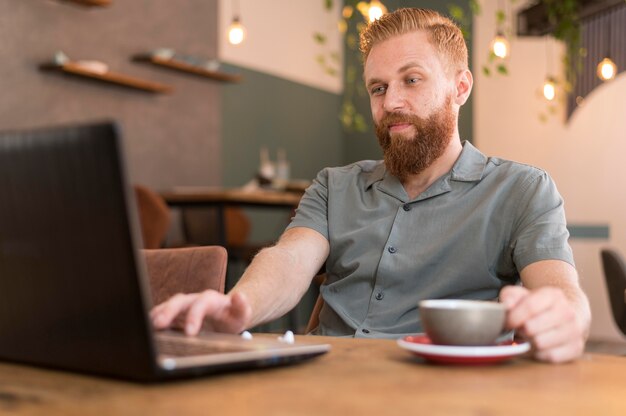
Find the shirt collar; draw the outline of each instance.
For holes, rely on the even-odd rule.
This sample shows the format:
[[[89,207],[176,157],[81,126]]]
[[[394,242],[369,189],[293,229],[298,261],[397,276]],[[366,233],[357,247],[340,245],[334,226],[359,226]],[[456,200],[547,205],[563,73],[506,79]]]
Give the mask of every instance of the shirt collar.
[[[463,148],[459,157],[452,168],[450,175],[450,180],[470,182],[477,181],[482,179],[485,168],[488,161],[488,158],[468,141],[462,141]],[[365,189],[369,189],[373,184],[382,180],[387,176],[391,179],[391,175],[386,170],[384,163],[381,161],[370,173],[365,185]]]
[[[479,181],[482,179],[484,171],[488,161],[488,158],[468,141],[463,141],[463,148],[461,153],[454,165],[451,171],[451,180],[470,182]]]
[[[369,189],[373,184],[382,180],[385,176],[387,174],[385,166],[383,161],[380,161],[376,167],[370,172],[365,185],[365,189]],[[388,176],[392,176],[389,173]]]

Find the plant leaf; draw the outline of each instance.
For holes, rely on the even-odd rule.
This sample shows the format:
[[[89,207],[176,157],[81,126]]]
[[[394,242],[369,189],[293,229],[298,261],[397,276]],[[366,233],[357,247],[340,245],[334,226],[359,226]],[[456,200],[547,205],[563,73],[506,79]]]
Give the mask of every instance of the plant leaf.
[[[456,5],[448,5],[448,10],[450,14],[451,17],[459,22],[464,20],[465,15],[464,11],[460,6]]]
[[[508,71],[507,67],[503,64],[498,64],[496,68],[498,73],[502,74],[503,75],[508,75]]]
[[[314,40],[318,43],[322,45],[326,43],[327,39],[325,35],[319,32],[315,32],[313,35]]]
[[[350,33],[346,38],[346,42],[348,47],[354,50],[356,49],[357,45],[357,38],[354,34]]]
[[[353,120],[354,121],[353,126],[356,131],[362,133],[367,131],[367,125],[363,116],[362,115],[357,113],[354,117]]]
[[[504,11],[500,9],[499,8],[496,12],[496,22],[498,25],[503,24],[506,20],[506,15]]]
[[[469,3],[470,9],[473,15],[480,15],[481,11],[481,7],[480,4],[478,0],[470,0]]]

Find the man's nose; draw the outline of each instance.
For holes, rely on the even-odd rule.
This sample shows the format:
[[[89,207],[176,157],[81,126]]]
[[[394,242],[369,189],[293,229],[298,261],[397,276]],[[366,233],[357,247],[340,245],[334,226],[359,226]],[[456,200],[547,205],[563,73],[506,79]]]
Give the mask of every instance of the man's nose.
[[[403,92],[397,87],[388,86],[388,87],[385,93],[385,98],[383,104],[383,108],[386,112],[391,113],[405,108],[406,102]]]

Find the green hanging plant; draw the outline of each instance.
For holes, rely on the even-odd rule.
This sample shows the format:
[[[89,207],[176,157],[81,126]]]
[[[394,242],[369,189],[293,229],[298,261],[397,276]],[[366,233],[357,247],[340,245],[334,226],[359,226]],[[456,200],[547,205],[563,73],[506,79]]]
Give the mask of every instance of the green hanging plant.
[[[581,34],[579,14],[582,0],[543,0],[547,11],[549,20],[553,28],[552,35],[554,38],[564,42],[565,46],[565,54],[563,57],[563,62],[565,70],[565,82],[564,89],[568,94],[572,91],[576,81],[576,77],[582,68],[582,59],[585,54],[580,45]]]
[[[367,95],[358,73],[358,67],[354,62],[359,62],[360,56],[358,49],[358,32],[366,25],[359,11],[360,0],[345,0],[341,18],[338,23],[339,30],[343,33],[346,50],[344,95],[339,118],[345,131],[364,132],[369,130],[367,119],[355,105],[355,98]],[[579,13],[582,0],[540,0],[545,4],[549,19],[554,28],[551,34],[554,38],[564,42],[567,48],[563,59],[565,71],[561,88],[569,94],[572,90],[577,76],[582,67],[582,59],[586,52],[580,48],[580,24]],[[471,38],[471,24],[473,16],[478,15],[482,12],[479,0],[468,0],[469,13],[457,4],[447,5],[449,16],[458,23],[467,41]],[[314,58],[327,74],[340,77],[341,59],[337,51],[327,51],[318,55]],[[491,50],[481,67],[484,76],[510,75],[505,59],[499,58]],[[495,13],[496,26],[506,37],[510,38],[514,35],[508,23],[510,20],[505,8],[498,8]],[[327,36],[321,32],[315,32],[312,37],[316,43],[322,46],[327,46]],[[322,0],[324,9],[329,12],[333,11],[334,0]],[[555,110],[551,107],[547,114],[556,114]],[[504,0],[513,5],[519,0]]]
[[[470,0],[468,4],[470,12],[468,15],[463,8],[455,4],[447,4],[449,16],[459,25],[464,37],[468,43],[471,38],[471,24],[473,17],[481,14],[482,10],[480,4],[477,0]],[[485,61],[481,67],[482,73],[486,76],[490,76],[494,74],[507,75],[509,74],[505,59],[496,56],[494,52],[490,50]],[[512,35],[511,28],[506,24],[509,20],[505,9],[499,7],[495,12],[495,19],[497,30],[509,39]],[[518,0],[508,0],[513,4]]]
[[[367,117],[359,111],[355,104],[357,97],[363,97],[367,95],[359,73],[360,55],[358,41],[358,33],[366,26],[359,9],[360,0],[345,0],[341,18],[338,22],[338,29],[343,35],[343,39],[346,51],[344,74],[340,73],[341,63],[341,58],[336,51],[329,51],[319,54],[314,58],[327,74],[334,76],[344,76],[344,88],[343,99],[339,119],[345,131],[366,133],[370,128],[367,121]],[[327,36],[320,32],[315,32],[312,37],[316,43],[322,46],[327,45]],[[323,0],[323,5],[326,11],[332,12],[334,4],[334,0]]]

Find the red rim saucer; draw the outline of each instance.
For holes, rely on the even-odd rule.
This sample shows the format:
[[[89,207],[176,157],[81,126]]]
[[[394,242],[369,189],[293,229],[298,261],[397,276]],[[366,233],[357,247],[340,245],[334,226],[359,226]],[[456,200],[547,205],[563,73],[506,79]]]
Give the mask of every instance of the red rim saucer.
[[[433,344],[429,337],[425,334],[418,334],[411,336],[407,336],[397,340],[398,345],[402,348],[407,350],[420,357],[433,362],[445,364],[490,364],[505,361],[524,354],[530,350],[530,343],[526,342],[507,341],[491,346],[459,346],[441,345]]]

